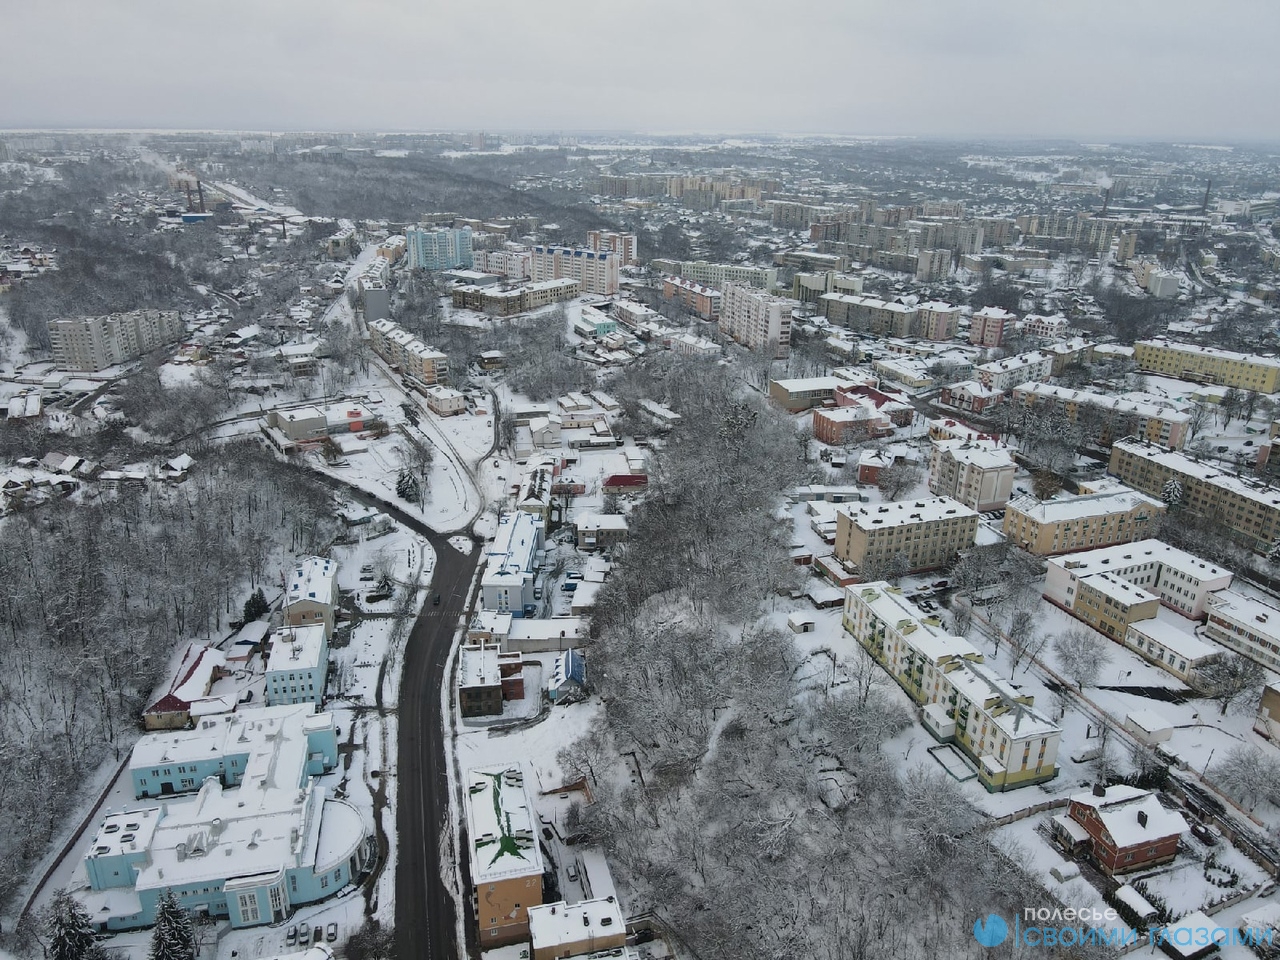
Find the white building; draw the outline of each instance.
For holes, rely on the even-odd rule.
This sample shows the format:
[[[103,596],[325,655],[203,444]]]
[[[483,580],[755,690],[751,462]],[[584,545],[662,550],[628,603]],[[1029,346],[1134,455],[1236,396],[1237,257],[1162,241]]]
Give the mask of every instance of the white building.
[[[185,327],[177,311],[137,310],[131,312],[106,316],[58,319],[48,324],[55,369],[80,372],[95,372],[136,358],[155,347],[178,340],[185,335]]]
[[[322,704],[326,686],[328,666],[328,645],[325,627],[322,623],[307,626],[285,627],[276,631],[270,639],[271,648],[267,658],[265,698],[268,706],[304,703]]]
[[[1053,365],[1053,356],[1036,350],[1032,352],[1018,355],[978,366],[976,370],[979,381],[988,388],[1002,392],[1007,392],[1022,383],[1047,379],[1051,376]]]
[[[1235,652],[1256,661],[1269,669],[1280,671],[1280,610],[1252,597],[1225,588],[1212,594],[1206,600],[1207,619],[1205,627],[1205,636]]]
[[[1007,448],[997,446],[996,441],[980,440],[974,441],[952,439],[931,441],[931,457],[929,471],[929,490],[933,495],[951,497],[980,513],[1003,508],[1008,502],[1011,495],[1016,464]]]
[[[541,519],[528,512],[520,511],[503,515],[499,518],[497,534],[487,550],[488,562],[481,583],[482,610],[509,613],[516,617],[529,616],[534,609],[535,558],[543,543],[544,527]]]
[[[719,323],[720,332],[753,351],[772,351],[774,358],[786,358],[790,351],[791,313],[789,305],[781,299],[743,285],[731,283],[724,286]]]
[[[307,557],[296,562],[288,578],[284,601],[284,612],[287,626],[304,626],[319,623],[324,625],[326,638],[332,635],[335,619],[335,608],[338,600],[337,577],[337,563],[330,558],[318,557]]]
[[[428,407],[432,412],[442,417],[451,416],[465,412],[467,407],[465,395],[456,390],[437,384],[426,389],[425,394]]]
[[[1162,617],[1157,617],[1130,623],[1124,638],[1124,645],[1156,665],[1184,681],[1189,682],[1196,670],[1221,657],[1223,650],[1215,645],[1202,641],[1191,631]]]
[[[538,282],[570,278],[579,282],[584,293],[602,296],[612,296],[618,292],[621,256],[609,251],[598,252],[588,249],[538,245],[532,248],[531,269],[533,281]]]

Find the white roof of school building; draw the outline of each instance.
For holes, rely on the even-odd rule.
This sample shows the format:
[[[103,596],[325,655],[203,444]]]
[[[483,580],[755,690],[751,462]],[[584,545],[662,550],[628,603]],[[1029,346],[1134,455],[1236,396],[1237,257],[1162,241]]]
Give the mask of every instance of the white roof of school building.
[[[472,769],[465,774],[469,848],[472,883],[478,887],[486,883],[523,876],[541,877],[543,866],[538,837],[537,822],[521,765],[517,763],[507,767]]]
[[[1191,622],[1173,613],[1173,619],[1166,619],[1160,616],[1131,623],[1127,630],[1136,637],[1147,639],[1171,652],[1191,664],[1223,653],[1223,649],[1218,645],[1200,640],[1194,633],[1181,627],[1181,624],[1191,625]]]
[[[625,934],[625,922],[616,898],[586,900],[570,905],[563,902],[530,906],[528,912],[530,936],[535,956],[537,951],[613,935]]]
[[[1251,633],[1280,644],[1280,610],[1259,600],[1230,589],[1224,589],[1212,592],[1207,599],[1207,610],[1212,614],[1247,625]]]
[[[271,635],[271,649],[266,666],[267,673],[303,670],[325,666],[322,661],[325,648],[325,625],[317,623],[300,626],[287,626],[277,630]]]
[[[1191,416],[1170,405],[1112,396],[1091,391],[1071,389],[1033,381],[1018,385],[1014,389],[1015,394],[1032,394],[1038,398],[1057,400],[1063,403],[1082,404],[1145,418],[1155,418],[1172,423],[1187,423]]]
[[[1082,579],[1094,590],[1126,607],[1150,601],[1160,601],[1157,596],[1131,583],[1115,573],[1104,571],[1086,575]]]
[[[1075,497],[1067,497],[1041,501],[1030,495],[1015,498],[1008,507],[1040,523],[1055,523],[1070,520],[1079,520],[1129,511],[1136,507],[1144,506],[1163,511],[1164,503],[1133,490],[1127,488]]]
[[[841,504],[837,511],[847,514],[853,523],[864,529],[870,530],[953,519],[976,518],[978,513],[951,497],[934,497],[921,500],[862,505],[854,504]]]
[[[1157,563],[1177,571],[1196,582],[1232,576],[1230,572],[1182,550],[1155,539],[1147,539],[1126,544],[1120,544],[1048,559],[1046,563],[1063,567],[1080,577],[1099,572],[1128,570],[1146,563]]]
[[[296,563],[289,576],[289,585],[286,600],[287,604],[306,601],[332,605],[335,601],[335,580],[337,567],[336,562],[329,558],[309,557]]]

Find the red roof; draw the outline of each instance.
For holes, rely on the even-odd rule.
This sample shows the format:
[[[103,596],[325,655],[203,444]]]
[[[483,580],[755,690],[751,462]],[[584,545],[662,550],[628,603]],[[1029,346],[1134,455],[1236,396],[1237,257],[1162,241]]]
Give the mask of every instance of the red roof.
[[[604,482],[605,487],[647,486],[648,481],[648,477],[644,475],[623,474],[609,476]]]

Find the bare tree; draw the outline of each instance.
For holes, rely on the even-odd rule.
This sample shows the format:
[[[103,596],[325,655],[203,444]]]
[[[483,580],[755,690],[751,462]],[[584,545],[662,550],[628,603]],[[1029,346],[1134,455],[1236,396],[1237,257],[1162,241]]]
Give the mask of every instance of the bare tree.
[[[1109,654],[1102,640],[1095,633],[1075,628],[1058,635],[1052,643],[1062,674],[1080,690],[1095,682],[1103,666],[1109,659]]]
[[[1250,705],[1257,701],[1260,689],[1266,678],[1264,669],[1254,661],[1233,653],[1227,653],[1217,659],[1197,669],[1192,678],[1192,685],[1218,704],[1221,715],[1225,716],[1229,709],[1241,705]]]
[[[917,467],[904,463],[895,463],[881,469],[877,482],[877,487],[887,500],[891,502],[896,501],[920,483],[923,478],[923,472]]]
[[[1043,651],[1048,641],[1048,635],[1037,629],[1034,608],[1023,607],[1013,611],[1010,617],[1007,633],[1009,641],[1010,659],[1010,677],[1012,678],[1019,666],[1025,663],[1024,670]],[[1039,598],[1035,597],[1037,607]]]
[[[1241,744],[1232,747],[1223,758],[1211,767],[1212,780],[1230,795],[1245,805],[1252,812],[1260,801],[1274,797],[1280,780],[1280,762],[1252,744]]]

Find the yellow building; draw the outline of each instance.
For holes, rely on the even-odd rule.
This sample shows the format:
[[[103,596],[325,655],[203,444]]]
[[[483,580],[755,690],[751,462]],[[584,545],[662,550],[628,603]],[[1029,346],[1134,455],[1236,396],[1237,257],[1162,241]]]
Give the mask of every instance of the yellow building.
[[[537,818],[526,786],[522,767],[518,763],[508,767],[473,769],[466,773],[467,792],[465,798],[473,899],[482,950],[529,940],[528,907],[542,905],[542,878],[544,867],[539,846]]]
[[[400,368],[401,372],[417,379],[428,386],[447,381],[448,373],[447,358],[445,354],[430,347],[389,319],[379,319],[368,324],[372,350],[389,364]]]
[[[1136,341],[1134,358],[1140,372],[1158,374],[1191,381],[1212,383],[1265,393],[1272,393],[1280,389],[1280,359],[1240,353],[1161,339]]]
[[[1057,499],[1041,502],[1030,496],[1019,497],[1009,502],[1004,515],[1003,532],[1008,539],[1034,555],[1047,556],[1136,541],[1151,536],[1157,519],[1167,511],[1164,503],[1135,491],[1110,491],[1067,499]]]
[[[1034,697],[1021,693],[983,664],[983,655],[964,638],[946,634],[939,618],[926,615],[894,587],[883,581],[852,586],[847,589],[842,625],[921,707],[922,723],[938,741],[955,744],[975,762],[981,782],[989,791],[998,792],[1049,780],[1057,775],[1056,759],[1061,737],[1060,728],[1034,709]]]
[[[1131,623],[1156,617],[1161,602],[1156,596],[1120,577],[1105,571],[1077,579],[1074,597],[1068,599],[1068,610],[1076,617],[1112,639],[1123,642]]]
[[[940,568],[951,562],[959,551],[971,547],[975,540],[978,524],[978,513],[951,497],[933,497],[913,501],[861,505],[849,504],[838,507],[835,555],[849,569],[862,575],[900,566],[903,574]]]

